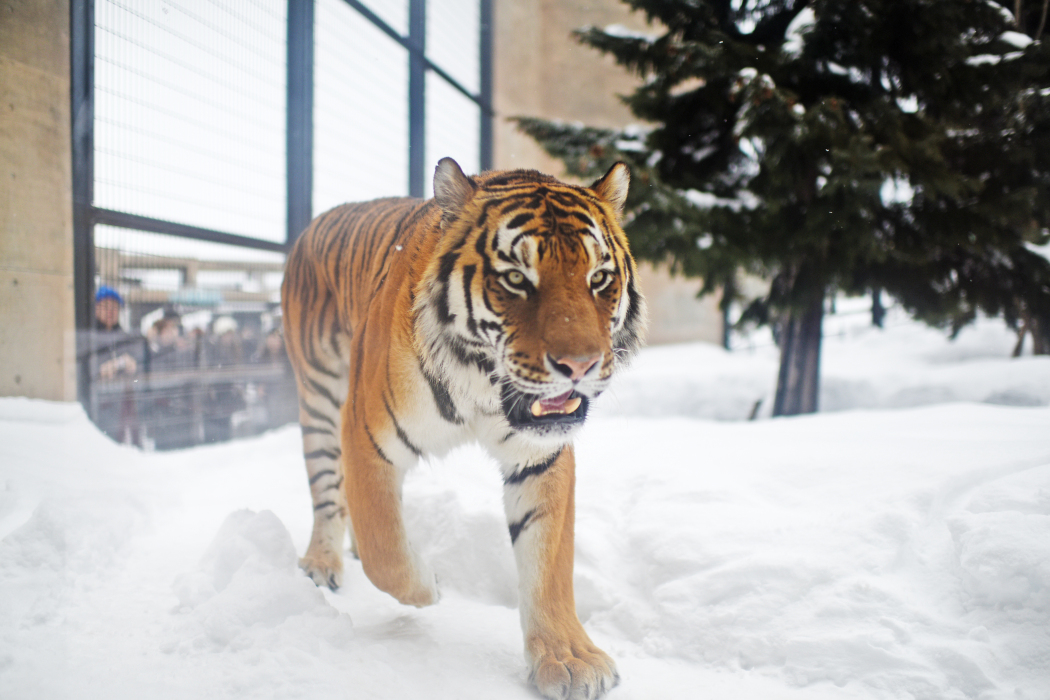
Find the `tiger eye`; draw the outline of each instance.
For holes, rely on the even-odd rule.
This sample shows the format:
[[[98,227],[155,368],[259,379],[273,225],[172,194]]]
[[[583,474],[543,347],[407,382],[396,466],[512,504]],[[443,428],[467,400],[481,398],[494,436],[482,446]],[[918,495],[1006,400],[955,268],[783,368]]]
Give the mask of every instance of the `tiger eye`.
[[[507,273],[507,281],[511,284],[515,286],[519,286],[523,283],[525,279],[524,275],[520,272],[516,270],[513,270]]]
[[[606,281],[608,274],[605,270],[599,270],[594,273],[591,277],[590,283],[592,287],[599,287]]]

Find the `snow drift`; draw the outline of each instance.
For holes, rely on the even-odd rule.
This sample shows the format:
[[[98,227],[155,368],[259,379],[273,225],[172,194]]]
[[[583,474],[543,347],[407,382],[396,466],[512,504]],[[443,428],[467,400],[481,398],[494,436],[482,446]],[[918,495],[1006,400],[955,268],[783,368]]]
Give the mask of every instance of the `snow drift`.
[[[578,442],[576,586],[579,615],[595,641],[617,659],[624,680],[609,698],[1050,698],[1050,358],[1006,359],[1011,339],[1003,330],[981,325],[952,344],[926,329],[903,324],[884,333],[850,330],[828,340],[825,351],[825,397],[839,411],[793,419],[736,421],[772,390],[773,349],[760,347],[731,354],[702,345],[647,350],[602,405]],[[516,604],[516,578],[496,467],[478,448],[461,448],[442,461],[425,462],[409,477],[404,495],[409,531],[440,578],[444,599],[429,609],[404,608],[371,586],[351,558],[344,587],[336,593],[316,588],[295,566],[310,533],[311,514],[296,427],[250,440],[157,455],[115,445],[95,431],[78,406],[2,398],[0,406],[0,693],[4,698],[249,697],[388,698],[536,698],[526,679]]]

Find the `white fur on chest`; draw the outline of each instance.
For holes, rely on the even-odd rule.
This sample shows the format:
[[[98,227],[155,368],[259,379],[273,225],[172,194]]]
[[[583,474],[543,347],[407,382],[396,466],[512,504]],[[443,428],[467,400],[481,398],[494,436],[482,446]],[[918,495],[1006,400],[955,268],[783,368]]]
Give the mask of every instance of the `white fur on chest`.
[[[446,368],[445,375],[441,378],[450,395],[458,422],[452,422],[443,417],[427,380],[421,371],[412,394],[412,403],[399,418],[404,429],[424,456],[443,457],[456,447],[473,442],[480,443],[498,462],[505,477],[527,465],[543,459],[569,442],[571,436],[563,435],[549,437],[513,429],[509,424],[503,412],[498,385],[493,385],[485,374],[473,367]],[[405,460],[415,461],[415,456],[406,450],[390,450],[404,459],[394,460],[401,463]]]

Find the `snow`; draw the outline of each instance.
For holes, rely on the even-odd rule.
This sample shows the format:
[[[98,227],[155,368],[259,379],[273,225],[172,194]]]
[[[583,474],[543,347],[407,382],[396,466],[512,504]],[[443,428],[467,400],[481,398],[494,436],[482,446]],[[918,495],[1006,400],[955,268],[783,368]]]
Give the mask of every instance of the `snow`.
[[[1000,35],[1001,40],[1017,48],[1023,49],[1032,44],[1034,40],[1026,34],[1014,31],[1007,31]]]
[[[693,189],[683,191],[684,197],[697,208],[706,209],[717,207],[726,207],[736,212],[746,209],[751,210],[760,206],[761,200],[751,192],[747,190],[739,190],[737,198],[721,198],[709,192],[704,192]]]
[[[602,31],[609,36],[628,39],[635,39],[651,43],[656,41],[661,35],[658,33],[649,33],[643,32],[633,29],[621,24],[612,24],[606,26]]]
[[[1023,51],[1005,53],[1001,55],[989,54],[984,54],[976,55],[966,59],[966,63],[971,66],[988,65],[994,65],[1004,61],[1011,61],[1023,57],[1024,53]],[[1014,43],[1009,41],[1006,43]]]
[[[805,40],[805,34],[812,29],[816,22],[816,15],[811,7],[804,7],[795,17],[788,26],[785,32],[785,40],[782,46],[782,50],[791,57],[799,57],[802,52]]]
[[[899,177],[893,177],[885,180],[880,190],[880,198],[884,206],[890,206],[897,203],[910,204],[914,196],[914,190],[907,178]],[[914,113],[917,109],[904,109],[905,112]]]
[[[595,641],[617,659],[623,679],[611,700],[704,696],[744,699],[1043,698],[1050,696],[1050,357],[1008,358],[1015,339],[998,321],[983,321],[951,340],[891,313],[886,331],[869,328],[858,309],[842,304],[825,325],[823,414],[787,419],[743,421],[760,397],[766,407],[776,369],[776,350],[757,333],[732,353],[699,344],[646,349],[602,402],[578,441],[576,592],[579,615]],[[0,697],[20,698],[537,698],[527,682],[516,604],[516,577],[496,467],[474,446],[421,465],[406,481],[404,500],[410,534],[439,576],[444,598],[430,609],[405,608],[374,588],[349,556],[345,586],[336,593],[315,587],[295,566],[309,536],[312,515],[296,427],[289,427],[249,440],[170,453],[144,453],[111,443],[91,425],[78,405],[0,398]]]

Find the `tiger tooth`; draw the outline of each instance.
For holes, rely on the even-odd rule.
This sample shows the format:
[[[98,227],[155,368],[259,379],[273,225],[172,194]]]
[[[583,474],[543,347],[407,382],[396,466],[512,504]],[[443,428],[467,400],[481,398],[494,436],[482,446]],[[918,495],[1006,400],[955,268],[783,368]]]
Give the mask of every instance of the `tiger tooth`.
[[[531,412],[534,417],[540,417],[544,412],[541,401],[537,400],[532,404],[530,408]]]
[[[582,399],[578,397],[567,400],[565,407],[565,414],[570,414],[577,410],[582,403]]]

